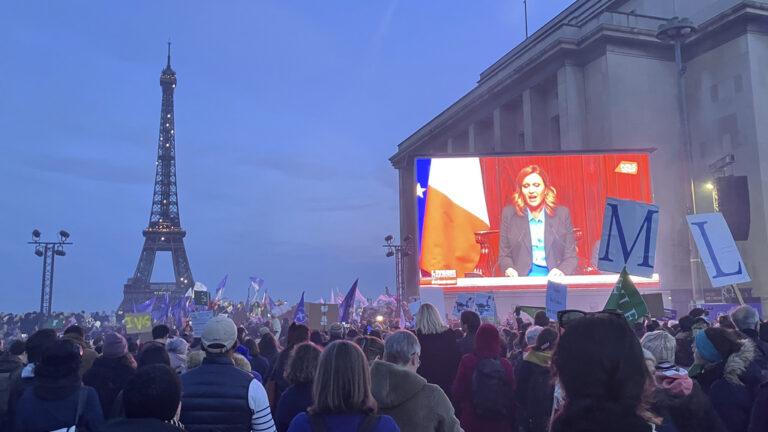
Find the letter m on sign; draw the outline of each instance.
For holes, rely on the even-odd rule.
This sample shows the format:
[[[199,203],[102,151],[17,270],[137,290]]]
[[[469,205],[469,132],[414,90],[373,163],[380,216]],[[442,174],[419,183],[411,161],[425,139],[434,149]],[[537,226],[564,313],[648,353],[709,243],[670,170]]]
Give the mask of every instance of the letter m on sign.
[[[625,266],[630,274],[645,277],[651,277],[654,271],[659,209],[656,205],[612,198],[608,198],[606,202],[599,253],[598,270],[619,273]]]

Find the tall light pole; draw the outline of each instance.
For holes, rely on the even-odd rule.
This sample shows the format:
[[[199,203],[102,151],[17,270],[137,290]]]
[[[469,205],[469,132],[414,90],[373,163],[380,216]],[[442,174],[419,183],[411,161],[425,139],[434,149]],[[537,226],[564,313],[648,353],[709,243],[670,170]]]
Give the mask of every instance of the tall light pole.
[[[690,193],[686,194],[686,214],[696,214],[695,199],[695,191],[693,173],[693,154],[688,113],[685,84],[686,67],[682,60],[682,48],[684,44],[696,31],[696,27],[689,18],[672,17],[663,24],[659,25],[656,36],[659,41],[672,43],[674,47],[677,81],[677,101],[680,124],[680,137],[685,153],[684,167],[689,183]],[[699,299],[703,300],[703,294],[699,293],[700,284],[698,282],[698,266],[699,258],[697,250],[692,238],[689,235],[689,252],[693,302]]]
[[[50,317],[52,312],[52,299],[54,276],[55,256],[65,256],[64,245],[70,245],[74,243],[67,241],[70,235],[67,231],[59,230],[59,240],[52,242],[45,242],[40,240],[41,232],[36,229],[32,231],[33,240],[27,243],[35,245],[35,255],[43,258],[43,265],[41,289],[41,298],[40,307],[41,321]]]
[[[405,288],[404,259],[412,254],[411,242],[414,238],[410,235],[406,235],[402,240],[402,244],[397,244],[393,243],[394,239],[393,235],[387,235],[384,240],[386,244],[382,247],[387,248],[386,257],[395,257],[396,271],[396,297],[397,305],[396,312],[398,315],[398,320],[402,315],[402,302],[405,297]]]

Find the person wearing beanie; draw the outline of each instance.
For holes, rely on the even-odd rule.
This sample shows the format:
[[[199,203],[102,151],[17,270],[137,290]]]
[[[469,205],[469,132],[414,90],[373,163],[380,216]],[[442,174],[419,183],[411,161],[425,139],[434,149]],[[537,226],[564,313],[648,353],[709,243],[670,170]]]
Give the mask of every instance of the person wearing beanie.
[[[515,385],[513,365],[506,359],[500,356],[501,344],[499,331],[493,324],[481,324],[477,332],[474,351],[462,357],[452,388],[453,401],[458,408],[461,427],[467,432],[485,431],[490,432],[501,431],[505,432],[510,431],[515,419],[515,404],[513,391]],[[474,384],[481,381],[478,385]]]
[[[168,352],[170,361],[170,366],[178,375],[186,372],[188,344],[185,340],[179,337],[177,337],[169,340],[166,345],[166,348]]]
[[[112,332],[104,334],[101,356],[95,360],[93,365],[83,377],[83,382],[87,385],[93,387],[98,394],[102,412],[109,415],[120,410],[114,408],[115,400],[130,378],[135,374],[136,363],[133,357],[129,354],[127,341],[122,335]]]
[[[35,380],[32,388],[26,390],[18,402],[14,417],[14,431],[20,432],[31,431],[51,431],[75,426],[87,430],[99,430],[104,420],[96,391],[92,388],[83,386],[79,372],[81,360],[80,348],[73,340],[63,339],[55,342],[45,351],[35,369]]]
[[[516,385],[515,392],[516,409],[518,430],[522,432],[547,432],[553,404],[554,387],[551,369],[551,360],[558,337],[558,332],[548,327],[540,330],[535,340],[531,345],[531,350],[526,353],[522,361],[515,370]]]
[[[675,338],[664,330],[658,330],[646,333],[641,339],[641,346],[652,354],[654,358],[654,365],[662,363],[668,363],[675,364],[676,342]]]
[[[768,370],[768,343],[760,339],[758,331],[760,324],[760,319],[757,310],[748,305],[742,305],[732,311],[730,317],[736,328],[740,332],[750,339],[755,344],[756,350],[756,360],[761,369]]]
[[[253,431],[276,431],[272,417],[266,391],[260,382],[247,372],[235,366],[233,358],[237,344],[237,329],[232,319],[219,315],[211,319],[204,327],[201,338],[202,346],[206,354],[201,365],[181,375],[182,388],[181,421],[188,430]]]
[[[755,344],[748,338],[740,339],[735,331],[717,327],[704,329],[695,336],[694,349],[695,363],[690,372],[692,377],[709,397],[715,410],[720,416],[728,431],[746,431],[749,424],[752,406],[760,384],[763,380],[761,371],[755,360]]]

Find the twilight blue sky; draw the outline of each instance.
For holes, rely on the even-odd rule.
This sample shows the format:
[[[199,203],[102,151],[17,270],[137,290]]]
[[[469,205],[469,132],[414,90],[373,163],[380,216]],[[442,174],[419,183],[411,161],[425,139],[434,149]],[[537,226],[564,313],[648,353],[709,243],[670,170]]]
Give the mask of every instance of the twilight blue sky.
[[[165,63],[166,40],[173,40],[173,68],[177,71],[176,114],[178,181],[182,226],[188,231],[186,245],[194,278],[212,288],[228,273],[227,297],[244,300],[249,275],[261,276],[274,296],[295,302],[303,289],[312,302],[336,286],[345,291],[357,276],[364,294],[372,297],[394,282],[394,264],[380,247],[384,235],[398,232],[397,174],[388,161],[397,144],[473,87],[481,71],[524,39],[522,0],[473,0],[410,1],[382,0],[205,2],[201,1],[69,2],[53,1],[8,2],[0,16],[0,193],[0,272],[4,285],[0,311],[25,311],[39,308],[41,261],[26,244],[34,227],[50,240],[61,227],[69,231],[75,244],[56,264],[54,310],[113,310],[121,299],[123,285],[135,269],[149,216],[159,122],[160,98],[159,74]],[[572,0],[529,0],[529,24],[532,32],[565,8]],[[154,280],[171,280],[170,257],[159,257]]]

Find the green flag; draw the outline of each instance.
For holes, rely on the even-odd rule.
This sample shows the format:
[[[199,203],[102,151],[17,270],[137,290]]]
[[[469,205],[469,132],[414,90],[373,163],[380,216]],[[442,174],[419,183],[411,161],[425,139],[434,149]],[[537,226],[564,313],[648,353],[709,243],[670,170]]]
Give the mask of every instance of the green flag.
[[[622,313],[629,322],[635,322],[643,318],[648,312],[645,302],[632,281],[626,267],[622,271],[616,284],[610,295],[606,304],[603,310],[616,310]]]

